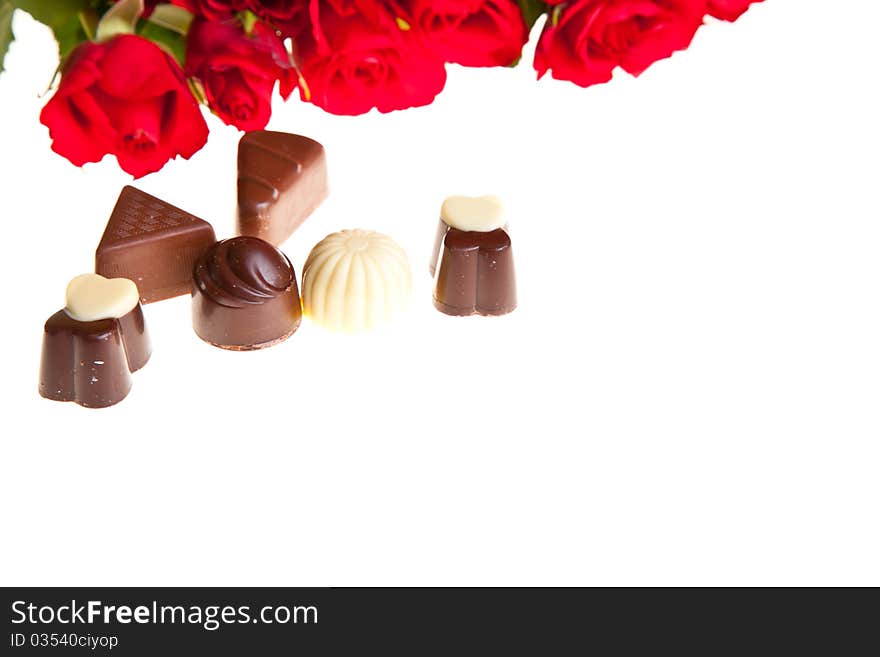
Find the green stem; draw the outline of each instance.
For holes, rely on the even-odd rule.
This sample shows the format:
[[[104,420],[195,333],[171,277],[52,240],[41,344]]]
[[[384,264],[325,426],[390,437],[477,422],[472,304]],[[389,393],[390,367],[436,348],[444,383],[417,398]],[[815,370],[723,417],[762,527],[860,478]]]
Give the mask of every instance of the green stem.
[[[84,12],[80,11],[81,12],[77,12],[77,17],[82,28],[84,32],[89,40],[94,40],[94,33],[89,24],[86,16]]]

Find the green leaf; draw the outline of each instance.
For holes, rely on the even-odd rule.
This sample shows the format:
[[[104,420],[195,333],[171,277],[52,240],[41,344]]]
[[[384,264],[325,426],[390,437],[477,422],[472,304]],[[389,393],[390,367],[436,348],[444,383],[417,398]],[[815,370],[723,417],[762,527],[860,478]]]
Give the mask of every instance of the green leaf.
[[[524,19],[529,30],[533,27],[539,17],[547,11],[547,5],[543,2],[536,0],[518,0]]]
[[[192,13],[181,7],[170,4],[160,4],[155,7],[147,20],[159,26],[178,33],[182,35],[186,35],[192,22],[194,17]]]
[[[33,16],[33,18],[51,28],[59,45],[59,54],[62,59],[79,44],[90,39],[92,26],[97,25],[97,16],[90,0],[12,0],[12,6],[25,11]]]
[[[10,0],[3,0],[0,3],[0,72],[4,71],[4,64],[5,56],[11,43],[14,39],[14,35],[12,31],[12,23],[13,7]]]
[[[139,32],[140,36],[146,38],[155,43],[169,54],[183,67],[184,66],[186,51],[186,37],[182,34],[149,21],[144,21],[142,27]]]
[[[120,0],[100,19],[95,35],[97,41],[106,41],[120,34],[133,34],[137,23],[144,10],[144,0]]]

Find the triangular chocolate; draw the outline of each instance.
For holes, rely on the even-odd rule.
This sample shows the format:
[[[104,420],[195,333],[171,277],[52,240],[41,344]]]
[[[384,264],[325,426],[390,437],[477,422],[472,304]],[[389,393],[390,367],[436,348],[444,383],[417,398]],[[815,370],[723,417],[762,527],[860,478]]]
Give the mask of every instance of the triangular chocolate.
[[[147,303],[189,293],[191,289],[194,262],[201,252],[216,241],[214,231],[209,223],[157,198],[127,185],[121,192],[96,252],[95,272],[109,278],[126,277],[137,284],[141,301]]]
[[[238,163],[238,234],[261,238],[277,246],[286,240],[320,204],[328,195],[326,161],[323,145],[313,140],[299,135],[269,131],[255,131],[244,134],[239,143]]]

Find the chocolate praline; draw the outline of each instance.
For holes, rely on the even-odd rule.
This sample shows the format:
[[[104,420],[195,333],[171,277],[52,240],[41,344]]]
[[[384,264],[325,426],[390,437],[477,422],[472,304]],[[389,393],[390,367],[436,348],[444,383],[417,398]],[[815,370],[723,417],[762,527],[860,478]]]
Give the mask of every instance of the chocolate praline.
[[[45,322],[39,381],[40,396],[56,401],[72,401],[84,407],[99,408],[110,406],[122,401],[128,394],[132,385],[132,373],[142,368],[151,356],[151,345],[141,307],[139,303],[131,311],[119,318],[110,317],[87,321],[76,320],[65,310],[60,310]]]
[[[475,314],[484,315],[503,315],[513,311],[517,304],[515,274],[510,236],[503,228],[487,232],[467,231],[450,228],[443,238],[435,277],[434,306],[447,315],[464,316]]]
[[[238,205],[237,232],[241,235],[259,237],[277,246],[286,240],[325,199],[328,193],[326,156],[322,145],[316,141],[300,135],[272,131],[258,130],[244,134],[239,143],[238,160]]]
[[[268,242],[255,237],[242,236],[220,241],[208,248],[196,261],[193,274],[192,309],[193,328],[199,337],[213,345],[230,350],[252,350],[271,346],[282,341],[294,333],[300,324],[302,314],[300,298],[294,270],[288,258]]]
[[[120,194],[95,255],[95,272],[109,278],[125,277],[136,283],[142,303],[149,303],[189,293],[191,289],[191,276],[195,260],[202,251],[217,240],[210,224],[162,200],[133,187],[125,186]]]

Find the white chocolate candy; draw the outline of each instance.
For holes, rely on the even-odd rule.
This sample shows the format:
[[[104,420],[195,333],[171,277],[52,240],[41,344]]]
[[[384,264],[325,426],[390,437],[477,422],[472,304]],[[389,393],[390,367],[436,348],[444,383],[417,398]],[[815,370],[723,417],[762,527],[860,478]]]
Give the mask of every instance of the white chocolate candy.
[[[408,304],[411,293],[411,272],[406,254],[399,245],[390,238],[377,232],[356,229],[346,230],[329,235],[312,249],[304,266],[302,284],[303,313],[324,327],[336,331],[353,332],[371,329],[389,320]]]
[[[80,275],[72,279],[67,287],[65,312],[73,319],[84,322],[123,317],[134,309],[139,304],[139,293],[136,284],[131,280],[124,278],[109,279],[97,274],[88,273]]]
[[[500,199],[494,196],[469,197],[463,196],[450,196],[443,202],[441,210],[441,219],[449,226],[464,231],[489,232],[502,227],[506,224],[504,208]]]

